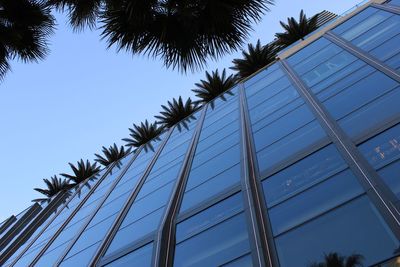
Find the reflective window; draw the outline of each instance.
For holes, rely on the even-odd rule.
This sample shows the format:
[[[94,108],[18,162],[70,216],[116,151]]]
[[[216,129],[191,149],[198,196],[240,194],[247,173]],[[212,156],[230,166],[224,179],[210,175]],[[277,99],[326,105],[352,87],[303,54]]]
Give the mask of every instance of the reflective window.
[[[186,128],[184,127],[180,129],[176,128],[172,134],[170,140],[166,144],[150,173],[135,199],[105,254],[105,258],[112,257],[125,248],[132,245],[157,230],[160,223],[168,202],[171,197],[172,192],[179,175],[185,155],[187,151],[197,124],[197,119],[188,123]],[[198,117],[199,113],[194,116]]]
[[[334,145],[329,145],[299,161],[291,166],[270,177],[263,181],[263,187],[268,207],[270,207],[279,203],[294,195],[299,193],[312,186],[323,181],[337,173],[347,168],[347,165],[341,157]]]
[[[100,208],[96,212],[94,216],[89,223],[85,219],[84,221],[88,224],[80,236],[69,251],[63,260],[61,266],[74,266],[74,264],[79,264],[75,266],[86,266],[108,231],[127,200],[130,194],[136,187],[143,172],[157,149],[161,143],[165,134],[164,134],[157,140],[153,140],[147,148],[148,149],[143,149],[124,175],[111,193],[106,199],[102,199],[104,202]],[[71,245],[70,242],[65,243],[65,248]],[[95,205],[97,207],[99,203]]]
[[[333,118],[337,120],[339,124],[352,139],[357,140],[368,134],[372,130],[380,127],[388,121],[398,116],[400,111],[400,106],[397,104],[400,99],[400,88],[397,82],[346,52],[334,44],[327,42],[323,37],[288,59],[288,61],[303,80],[317,96],[331,114]],[[297,60],[298,54],[304,54],[309,55],[306,62]],[[313,50],[316,47],[325,47],[317,52]],[[381,109],[384,105],[385,109]]]
[[[272,70],[266,70],[263,78],[252,83],[249,87],[245,87],[255,146],[261,176],[264,176],[278,165],[297,154],[311,148],[327,139],[326,135],[310,110],[305,104],[294,87],[286,76],[284,76],[283,71],[276,68]]]
[[[353,253],[357,253],[365,257],[366,266],[379,262],[392,254],[399,243],[365,194],[364,190],[346,164],[333,144],[331,144],[317,151],[277,173],[263,180],[262,184],[272,230],[281,266],[309,266],[323,260],[324,255],[335,252],[345,256]],[[384,247],[374,250],[376,242],[385,242]],[[365,237],[372,230],[374,234]]]
[[[242,198],[239,193],[193,216],[177,225],[177,241],[174,260],[174,266],[235,266],[234,262],[250,252],[247,230],[247,225],[244,214],[240,209],[242,209]],[[252,266],[250,258],[240,259],[249,266]],[[242,267],[247,265],[238,265]]]
[[[74,196],[68,203],[65,207],[61,206],[58,208],[62,209],[59,215],[54,218],[56,211],[52,213],[50,217],[44,222],[41,225],[29,239],[13,255],[6,263],[10,263],[27,247],[29,247],[23,255],[17,262],[14,266],[25,266],[29,264],[36,256],[49,240],[75,209],[78,204],[84,199],[89,191],[98,181],[102,177],[106,171],[106,169],[103,169],[79,188],[77,189],[71,189],[70,194]],[[43,230],[44,230],[40,236],[36,236]],[[74,190],[78,190],[77,192]]]
[[[338,253],[344,256],[349,256],[353,254],[361,254],[364,258],[363,262],[364,266],[370,266],[389,258],[393,255],[400,245],[398,240],[390,231],[369,200],[366,196],[362,196],[342,206],[292,230],[276,238],[275,241],[281,267],[304,266],[310,266],[311,263],[323,262],[324,255],[331,253]]]
[[[209,106],[206,115],[195,153],[186,185],[185,191],[180,209],[180,213],[185,212],[204,201],[208,200],[222,191],[235,186],[239,184],[240,178],[240,135],[239,130],[240,122],[238,90],[236,87],[235,89],[226,94],[227,96],[225,100],[219,99],[215,102],[213,107]]]
[[[383,180],[399,199],[400,197],[400,128],[400,124],[395,126],[359,145],[359,150],[376,170]]]
[[[150,267],[151,265],[152,251],[153,247],[153,243],[149,244],[136,250],[114,261],[102,266],[113,267],[131,266]]]
[[[342,24],[333,30],[334,33],[339,35],[343,38],[379,59],[396,69],[400,69],[400,48],[399,44],[400,32],[400,15],[370,7],[355,16]]]
[[[391,0],[389,3],[389,4],[394,5],[400,6],[400,0]]]
[[[55,262],[66,247],[80,229],[90,215],[94,212],[105,193],[110,187],[112,183],[120,174],[125,168],[132,158],[133,154],[130,155],[122,159],[120,164],[114,166],[107,176],[103,180],[94,193],[89,197],[85,203],[91,203],[83,206],[67,224],[62,231],[47,249],[35,265],[36,266],[46,266],[51,263]],[[34,243],[42,245],[35,247],[38,252],[45,246],[47,242],[41,242],[45,240],[48,240],[54,236],[59,227],[53,227],[39,237],[40,238]],[[69,209],[65,208],[60,216],[64,217],[63,222],[65,222],[70,215],[75,209]],[[37,253],[32,253],[29,257],[35,257]],[[105,188],[104,190],[97,191],[98,188]],[[78,199],[82,202],[82,197]],[[103,184],[109,185],[105,187]],[[94,197],[95,201],[91,201]]]

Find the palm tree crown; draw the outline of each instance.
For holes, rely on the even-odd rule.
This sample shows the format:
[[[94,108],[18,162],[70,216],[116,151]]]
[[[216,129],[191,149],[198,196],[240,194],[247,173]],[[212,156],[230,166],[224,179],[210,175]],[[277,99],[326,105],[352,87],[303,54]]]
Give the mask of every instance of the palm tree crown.
[[[47,187],[46,189],[36,188],[34,188],[34,190],[46,196],[46,198],[40,198],[32,200],[32,201],[37,202],[43,202],[54,196],[61,191],[65,191],[70,189],[73,185],[69,184],[69,182],[65,179],[58,178],[55,174],[54,176],[52,176],[50,180],[48,179],[43,179]]]
[[[208,103],[214,99],[218,96],[224,99],[223,93],[232,88],[236,84],[236,79],[234,75],[226,76],[226,69],[223,70],[221,76],[219,75],[218,70],[214,71],[210,75],[206,70],[206,80],[201,80],[200,83],[196,83],[195,86],[198,87],[192,90],[200,100],[196,101],[197,103],[202,104]],[[210,103],[213,105],[213,102]]]
[[[180,96],[177,101],[174,97],[172,101],[168,101],[168,106],[162,105],[163,112],[162,110],[160,113],[161,114],[154,117],[160,121],[156,122],[164,127],[171,127],[179,122],[181,122],[185,128],[187,123],[192,119],[194,119],[193,113],[198,109],[198,105],[189,98],[184,102]]]
[[[235,59],[231,62],[235,65],[229,68],[238,72],[237,74],[239,78],[244,78],[252,74],[267,65],[274,61],[276,57],[276,52],[277,50],[275,45],[269,45],[261,46],[260,41],[258,39],[256,46],[251,45],[253,44],[248,44],[248,52],[244,51],[242,52],[243,58],[241,59]]]
[[[359,254],[354,254],[347,257],[342,256],[337,253],[330,253],[324,256],[324,262],[316,263],[311,264],[310,267],[352,267],[363,266],[362,262],[363,258],[363,256]]]
[[[96,162],[92,164],[87,160],[86,159],[86,164],[81,158],[81,160],[77,162],[77,166],[75,166],[71,163],[69,163],[70,166],[73,172],[73,174],[72,175],[63,173],[61,175],[66,178],[70,181],[72,181],[74,185],[78,184],[82,182],[91,177],[99,171],[100,167],[99,165],[98,167]]]
[[[305,14],[303,10],[301,10],[299,18],[299,22],[297,22],[295,18],[292,17],[287,19],[287,24],[281,21],[280,24],[284,28],[285,32],[281,33],[276,33],[275,35],[277,38],[277,44],[287,46],[301,39],[303,40],[304,37],[315,30],[317,27],[318,14],[308,19]]]
[[[53,32],[54,26],[54,18],[50,13],[50,9],[40,1],[26,0],[0,0],[0,29],[1,33],[0,42],[0,80],[10,68],[9,60],[17,58],[25,62],[32,61],[36,61],[44,58],[48,51],[46,38]]]
[[[133,128],[129,128],[131,138],[127,138],[121,139],[126,142],[127,142],[126,146],[131,147],[138,147],[142,145],[146,144],[150,141],[155,138],[158,138],[159,134],[161,133],[163,129],[159,127],[158,127],[156,123],[149,123],[147,120],[139,125],[133,124]]]
[[[103,146],[102,149],[104,156],[98,155],[100,154],[95,154],[96,158],[95,161],[102,165],[106,167],[110,165],[112,163],[122,158],[130,152],[130,149],[125,150],[125,149],[122,145],[119,149],[115,142],[111,147],[107,148]]]
[[[69,15],[71,24],[79,29],[86,25],[93,27],[99,20],[102,31],[102,37],[107,40],[109,47],[115,44],[118,50],[126,50],[135,54],[139,53],[161,58],[167,67],[177,68],[183,71],[196,69],[205,65],[207,57],[216,59],[223,55],[239,48],[252,28],[252,23],[259,21],[273,0],[238,0],[234,1],[218,0],[193,0],[189,1],[161,0],[133,1],[127,0],[46,0],[51,4],[61,9],[66,9]]]

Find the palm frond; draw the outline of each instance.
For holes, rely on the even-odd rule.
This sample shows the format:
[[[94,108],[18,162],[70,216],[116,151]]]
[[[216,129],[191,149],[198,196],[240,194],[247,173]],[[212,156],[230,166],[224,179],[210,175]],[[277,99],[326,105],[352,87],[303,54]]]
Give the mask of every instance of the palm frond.
[[[203,67],[209,58],[216,59],[241,47],[248,34],[252,29],[252,23],[259,21],[261,17],[268,9],[268,5],[272,4],[273,0],[240,0],[232,1],[218,0],[188,1],[162,0],[135,1],[120,0],[108,5],[101,14],[102,30],[102,36],[107,42],[109,47],[115,45],[118,50],[125,50],[137,54],[143,54],[162,59],[166,67],[177,68],[182,71],[197,70]]]
[[[281,21],[280,23],[285,32],[281,33],[276,33],[275,35],[277,38],[277,44],[287,46],[303,38],[310,33],[314,31],[317,27],[318,14],[309,19],[307,17],[302,9],[299,16],[299,21],[292,17],[287,19],[287,24]]]
[[[107,1],[101,0],[47,0],[47,5],[50,6],[55,7],[57,10],[66,12],[68,16],[69,22],[73,28],[75,30],[79,31],[87,27],[91,29],[95,29],[97,21],[100,15],[102,8]]]
[[[353,254],[347,257],[341,255],[336,252],[332,252],[324,255],[324,261],[322,262],[317,263],[313,263],[308,266],[313,267],[357,267],[363,266],[362,262],[364,258],[362,255],[358,254]]]
[[[0,1],[0,28],[1,34],[0,57],[0,80],[4,77],[5,73],[10,69],[9,61],[16,58],[24,62],[35,62],[44,58],[48,52],[48,45],[47,38],[53,33],[55,22],[54,17],[50,14],[51,10],[42,1],[20,0],[6,1]]]
[[[72,188],[73,186],[74,185],[70,184],[68,180],[59,178],[55,175],[48,179],[43,179],[46,185],[46,188],[42,189],[43,188],[34,188],[34,190],[46,196],[46,198],[42,198],[31,200],[34,202],[42,202],[49,199],[57,194],[62,191],[66,191]]]
[[[237,72],[237,76],[240,78],[244,78],[252,74],[267,65],[275,61],[276,57],[276,53],[277,49],[274,45],[266,45],[262,46],[259,39],[256,45],[248,44],[248,52],[242,51],[243,59],[234,59],[232,62],[234,66],[229,68]]]
[[[96,162],[92,164],[87,159],[85,164],[82,158],[81,160],[77,162],[77,166],[76,166],[71,163],[69,163],[70,168],[71,167],[73,174],[68,174],[64,173],[60,174],[62,176],[66,178],[75,185],[80,183],[91,177],[94,179],[95,178],[95,174],[99,171],[100,167],[99,165],[98,167]]]
[[[224,99],[224,93],[231,94],[232,96],[232,92],[226,92],[235,85],[237,80],[235,76],[233,75],[226,76],[226,72],[225,68],[220,76],[217,70],[212,72],[211,74],[206,71],[206,79],[199,82],[194,85],[198,88],[192,89],[192,90],[200,100],[195,102],[199,104],[203,104],[207,103],[211,101],[211,106],[213,106],[213,100],[218,96]]]
[[[130,148],[126,150],[122,145],[119,149],[115,142],[113,145],[108,148],[107,148],[103,146],[102,148],[102,152],[104,156],[97,154],[95,154],[96,158],[95,161],[102,165],[106,167],[110,165],[112,163],[122,158],[126,155],[130,153]]]
[[[121,139],[126,142],[125,146],[132,147],[140,147],[141,145],[148,144],[151,140],[156,139],[154,140],[159,140],[159,136],[163,130],[160,126],[159,128],[156,123],[150,123],[146,120],[143,124],[143,122],[139,125],[133,124],[133,128],[129,128],[131,138],[127,138]]]
[[[162,125],[162,127],[171,127],[179,122],[179,128],[182,124],[183,127],[187,128],[187,123],[194,119],[193,113],[198,110],[198,104],[194,102],[189,98],[184,102],[180,96],[177,101],[174,97],[172,101],[168,101],[167,105],[162,105],[162,110],[159,115],[154,116],[158,121],[157,123]]]

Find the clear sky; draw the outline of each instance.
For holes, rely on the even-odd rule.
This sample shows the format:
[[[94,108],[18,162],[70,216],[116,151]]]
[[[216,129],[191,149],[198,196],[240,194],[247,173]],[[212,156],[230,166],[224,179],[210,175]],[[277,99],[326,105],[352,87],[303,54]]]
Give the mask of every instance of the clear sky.
[[[75,162],[80,159],[93,159],[93,154],[99,152],[102,146],[108,146],[114,143],[123,144],[121,138],[127,137],[132,123],[139,123],[147,119],[152,120],[166,101],[179,96],[187,97],[192,95],[193,85],[204,77],[204,70],[194,73],[181,74],[177,71],[165,69],[160,61],[142,56],[136,56],[123,52],[116,53],[115,47],[107,50],[105,41],[100,41],[99,32],[86,30],[80,33],[74,33],[67,25],[63,14],[56,14],[58,24],[56,32],[50,39],[50,53],[46,59],[36,64],[24,64],[12,61],[12,71],[7,74],[4,81],[0,83],[0,182],[0,222],[12,214],[16,214],[31,204],[31,200],[39,196],[33,187],[44,187],[42,179],[64,172],[70,172],[68,162]],[[325,9],[340,14],[360,2],[360,0],[276,0],[275,6],[271,6],[271,11],[267,13],[259,24],[255,25],[248,42],[255,43],[259,38],[263,44],[272,40],[275,32],[281,32],[279,21],[291,16],[297,17],[302,8],[309,17]],[[230,67],[232,59],[240,57],[240,51],[214,62],[210,61],[205,70],[211,71]]]

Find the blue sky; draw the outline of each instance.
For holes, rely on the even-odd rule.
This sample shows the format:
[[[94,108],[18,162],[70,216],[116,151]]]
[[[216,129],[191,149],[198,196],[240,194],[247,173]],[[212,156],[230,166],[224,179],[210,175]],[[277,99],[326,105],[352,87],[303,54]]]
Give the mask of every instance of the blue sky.
[[[231,59],[240,57],[240,52],[225,56],[216,62],[210,61],[205,70],[185,74],[164,68],[161,61],[143,56],[136,56],[123,52],[116,53],[115,48],[106,49],[106,43],[100,40],[98,31],[86,31],[75,34],[68,26],[62,14],[56,14],[58,24],[56,32],[50,39],[50,53],[45,60],[36,64],[24,64],[12,61],[12,69],[0,85],[0,145],[1,149],[0,160],[0,202],[0,222],[12,214],[16,214],[31,204],[31,200],[40,196],[32,188],[44,186],[42,179],[64,172],[69,172],[68,162],[75,162],[80,159],[93,159],[93,154],[100,152],[102,146],[109,146],[115,142],[119,145],[124,143],[120,139],[129,136],[128,128],[147,119],[152,120],[166,101],[178,96],[189,97],[194,84],[204,77],[204,71],[231,67]],[[291,16],[298,17],[300,10],[304,9],[307,15],[312,15],[325,9],[340,14],[360,2],[360,0],[338,0],[334,1],[322,0],[317,1],[277,0],[259,24],[255,25],[248,42],[255,43],[259,38],[263,44],[272,40],[275,32],[281,32],[279,21]]]

